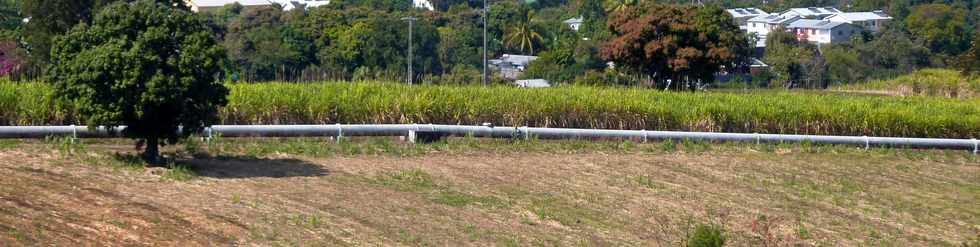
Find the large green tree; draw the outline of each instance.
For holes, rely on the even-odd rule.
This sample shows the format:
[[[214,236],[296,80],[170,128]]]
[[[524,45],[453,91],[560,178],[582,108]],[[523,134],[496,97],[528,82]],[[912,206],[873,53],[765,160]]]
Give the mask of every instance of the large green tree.
[[[714,74],[720,71],[722,67],[733,68],[745,62],[750,51],[748,39],[742,34],[729,15],[717,6],[695,7],[688,6],[652,4],[648,5],[628,7],[613,14],[608,23],[614,37],[603,45],[602,54],[604,58],[636,72],[650,76],[659,87],[679,89],[694,89],[697,85],[711,83],[714,79]]]
[[[766,43],[766,53],[765,60],[770,66],[776,81],[769,86],[779,86],[787,88],[799,87],[807,84],[809,76],[809,72],[818,72],[821,70],[815,69],[810,69],[809,67],[818,55],[815,47],[811,44],[799,42],[795,35],[780,28],[778,28],[769,33]]]
[[[145,145],[144,158],[152,162],[158,161],[158,144],[174,144],[180,138],[200,131],[207,125],[216,122],[218,107],[226,105],[228,90],[217,78],[226,55],[224,50],[217,44],[204,20],[193,13],[151,0],[142,0],[130,3],[118,3],[109,6],[99,13],[91,25],[79,25],[54,41],[48,79],[55,83],[56,94],[61,101],[75,103],[85,122],[91,127],[102,125],[111,127],[125,125],[124,135],[139,140],[140,145]]]
[[[915,7],[905,21],[908,29],[914,36],[920,39],[935,53],[940,53],[948,55],[954,55],[958,54],[969,47],[969,38],[971,34],[967,21],[967,14],[966,10],[957,8],[944,4],[926,4]]]

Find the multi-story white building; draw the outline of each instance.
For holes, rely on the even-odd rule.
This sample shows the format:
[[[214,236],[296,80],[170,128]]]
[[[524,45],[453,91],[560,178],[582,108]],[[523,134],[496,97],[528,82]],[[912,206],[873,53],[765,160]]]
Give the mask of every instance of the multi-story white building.
[[[876,33],[880,32],[882,28],[893,20],[893,18],[882,11],[875,11],[871,12],[853,12],[834,14],[823,19],[835,22],[847,23],[855,25],[872,32]]]
[[[747,21],[747,26],[746,31],[751,34],[755,34],[760,37],[767,36],[769,32],[775,30],[779,27],[787,27],[791,23],[801,18],[798,16],[791,16],[769,15],[765,15],[763,16],[758,16]]]
[[[828,44],[846,42],[850,41],[852,36],[861,32],[861,28],[848,23],[820,20],[800,19],[790,24],[786,29],[795,34],[800,41],[817,43],[818,44]]]
[[[760,16],[769,15],[766,12],[756,8],[737,8],[735,9],[727,9],[726,12],[730,14],[734,19],[737,25],[739,25],[743,30],[746,29],[747,20]]]

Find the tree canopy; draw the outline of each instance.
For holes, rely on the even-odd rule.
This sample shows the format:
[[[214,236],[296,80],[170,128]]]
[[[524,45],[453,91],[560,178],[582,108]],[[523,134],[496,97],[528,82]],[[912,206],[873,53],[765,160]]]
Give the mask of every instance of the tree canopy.
[[[217,108],[226,104],[228,91],[217,78],[226,57],[225,52],[216,42],[204,20],[190,12],[150,0],[142,0],[129,3],[112,4],[99,13],[91,25],[83,24],[74,27],[66,34],[55,39],[52,54],[49,80],[55,83],[56,94],[61,101],[75,102],[87,126],[126,126],[125,135],[139,140],[146,145],[145,158],[150,161],[156,161],[158,144],[174,143],[180,138],[199,131],[216,120]]]
[[[714,78],[714,74],[724,67],[733,69],[748,57],[750,50],[747,37],[739,30],[730,16],[717,6],[697,7],[653,4],[626,7],[620,11],[615,12],[609,20],[608,26],[614,36],[602,46],[602,57],[619,65],[649,76],[661,87],[680,89],[694,89],[698,83],[710,83]]]
[[[967,24],[967,12],[962,9],[958,9],[946,4],[926,4],[914,8],[906,20],[906,24],[910,32],[915,36],[922,40],[924,44],[934,52],[950,55],[956,55],[968,48],[970,33]]]

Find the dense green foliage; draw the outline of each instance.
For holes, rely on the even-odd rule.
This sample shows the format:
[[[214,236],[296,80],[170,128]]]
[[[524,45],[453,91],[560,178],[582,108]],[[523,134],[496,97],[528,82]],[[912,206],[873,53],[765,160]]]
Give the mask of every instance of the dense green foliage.
[[[751,52],[747,38],[730,16],[717,6],[696,7],[669,5],[638,5],[625,7],[614,13],[608,24],[614,36],[602,46],[602,57],[623,67],[650,77],[659,88],[694,89],[703,84],[709,84],[714,81],[714,77],[723,67],[734,68],[744,64]]]
[[[804,87],[812,88],[825,86],[822,76],[821,70],[824,64],[820,63],[816,46],[808,43],[802,43],[798,41],[794,35],[781,29],[776,29],[771,33],[766,41],[766,61],[772,68],[770,70],[775,80],[768,86],[789,88]]]
[[[980,97],[980,78],[962,75],[957,71],[942,69],[925,69],[908,75],[886,80],[876,80],[861,84],[852,84],[839,87],[839,89],[845,90],[879,92],[893,94],[909,96],[935,96],[953,98],[973,98]]]
[[[815,48],[782,49],[782,58],[771,58],[783,66],[772,73],[754,79],[764,86],[815,87],[893,77],[927,67],[943,67],[957,63],[958,55],[967,48],[968,42],[980,19],[980,7],[972,0],[925,1],[921,0],[775,0],[762,2],[749,0],[707,1],[708,7],[691,7],[692,0],[503,0],[490,2],[488,37],[490,59],[505,54],[538,55],[542,58],[531,64],[524,78],[544,78],[558,84],[592,80],[596,75],[607,74],[606,59],[600,58],[601,45],[615,40],[609,21],[620,12],[643,5],[660,4],[665,9],[686,9],[698,12],[680,16],[697,16],[700,31],[710,31],[709,39],[728,37],[726,23],[717,23],[728,17],[716,7],[759,7],[773,14],[793,7],[834,6],[845,11],[883,10],[896,19],[882,34],[865,34],[849,43],[835,44],[833,49],[817,52]],[[336,0],[323,7],[285,11],[273,7],[256,9],[230,5],[221,10],[200,14],[207,17],[215,37],[230,53],[232,61],[223,68],[226,77],[247,81],[304,81],[368,79],[404,80],[407,73],[407,23],[399,19],[411,15],[421,18],[416,24],[414,70],[417,81],[440,84],[458,84],[482,66],[482,1],[433,0],[436,11],[414,9],[409,1],[383,0]],[[91,24],[94,13],[110,3],[129,0],[0,0],[0,52],[1,76],[10,75],[14,79],[35,79],[47,64],[51,40],[79,23]],[[629,85],[646,85],[662,76],[620,65],[614,72],[622,79],[608,84]],[[682,65],[695,52],[666,52]],[[562,21],[578,17],[584,18],[580,30],[573,31]],[[166,4],[179,5],[180,0],[157,0]],[[677,16],[677,24],[691,23]],[[702,83],[713,83],[705,76],[700,76]],[[20,22],[29,16],[29,23]]]
[[[24,0],[21,4],[21,13],[31,18],[25,25],[24,37],[36,59],[46,61],[52,47],[55,36],[65,33],[78,23],[90,23],[98,12],[107,5],[121,0]],[[158,0],[158,2],[172,6],[183,6],[183,0]],[[128,2],[133,0],[124,0]]]
[[[224,124],[321,124],[344,123],[418,123],[473,124],[492,122],[498,125],[630,129],[851,135],[980,138],[980,99],[951,99],[916,97],[886,97],[763,91],[745,94],[715,93],[670,93],[639,89],[622,89],[573,87],[533,90],[504,87],[407,86],[381,83],[328,83],[306,84],[269,83],[230,85],[229,104],[220,111],[220,122]],[[0,113],[0,125],[78,124],[72,106],[57,105],[43,98],[52,90],[41,83],[0,83],[0,107],[11,110]]]
[[[82,121],[89,126],[128,126],[123,135],[145,141],[147,159],[155,162],[159,138],[173,144],[180,138],[196,132],[215,122],[218,108],[227,103],[228,89],[216,78],[225,59],[225,51],[217,45],[203,19],[187,11],[178,9],[150,0],[142,0],[131,3],[118,3],[109,6],[99,13],[91,26],[79,25],[54,41],[51,60],[50,80],[54,82],[55,95],[61,104],[74,104]],[[183,128],[183,134],[179,133],[178,128]]]
[[[967,13],[966,9],[958,9],[945,4],[926,4],[914,8],[906,20],[906,26],[911,33],[921,39],[924,44],[934,52],[949,55],[954,55],[958,54],[967,48],[969,44],[969,39],[971,32],[968,32]]]

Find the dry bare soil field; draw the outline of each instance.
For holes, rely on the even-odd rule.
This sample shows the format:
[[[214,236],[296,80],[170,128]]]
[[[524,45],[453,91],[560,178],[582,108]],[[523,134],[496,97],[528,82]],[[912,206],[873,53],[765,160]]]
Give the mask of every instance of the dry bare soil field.
[[[403,246],[681,246],[698,224],[722,225],[729,246],[958,246],[975,242],[980,233],[980,161],[967,151],[860,149],[849,147],[680,143],[486,141],[461,138],[442,143],[415,146],[388,139],[366,139],[338,144],[326,139],[225,139],[206,144],[195,141],[165,149],[173,158],[170,168],[147,168],[135,158],[131,142],[123,140],[85,140],[79,145],[56,139],[45,141],[0,141],[0,245],[112,246],[334,246],[338,245]]]

